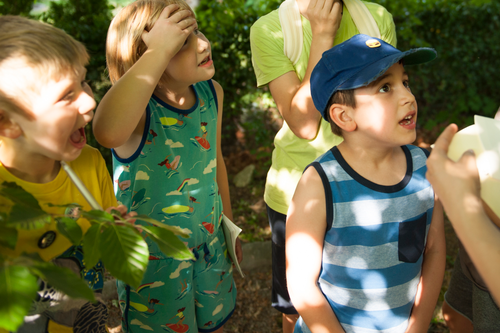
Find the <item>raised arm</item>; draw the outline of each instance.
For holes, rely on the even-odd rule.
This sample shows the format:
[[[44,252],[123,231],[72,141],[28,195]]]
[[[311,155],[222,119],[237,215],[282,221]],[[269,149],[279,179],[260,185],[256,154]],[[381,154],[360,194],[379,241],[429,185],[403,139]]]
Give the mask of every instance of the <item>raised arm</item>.
[[[456,124],[452,124],[445,129],[436,142],[433,150],[427,162],[428,170],[427,177],[443,204],[445,210],[458,236],[496,301],[500,305],[500,285],[497,280],[500,275],[500,265],[491,263],[500,263],[500,218],[480,199],[480,186],[478,170],[473,152],[466,152],[456,163],[447,157],[448,146],[457,130]]]
[[[431,224],[428,235],[424,254],[422,271],[414,305],[407,330],[407,332],[427,332],[440,292],[444,275],[446,255],[443,209],[441,203],[436,199],[435,201]]]
[[[319,175],[313,167],[309,167],[304,173],[299,182],[288,211],[286,230],[286,261],[287,265],[286,272],[288,289],[293,304],[311,331],[315,333],[330,332],[344,332],[327,300],[317,285],[322,261],[323,244],[326,227],[326,207],[324,189]]]
[[[311,96],[310,87],[310,76],[315,66],[321,57],[322,53],[331,48],[333,45],[336,33],[340,25],[342,14],[342,3],[338,0],[311,0],[304,16],[306,16],[310,21],[312,33],[312,40],[307,68],[302,83],[294,72],[289,72],[273,80],[269,84],[269,88],[274,99],[281,114],[294,134],[300,138],[311,140],[315,138],[318,130],[321,117],[319,113],[314,106]]]
[[[135,64],[114,84],[104,97],[97,108],[93,123],[93,131],[98,142],[105,147],[112,148],[120,147],[141,136],[144,127],[145,111],[148,102],[169,62],[182,46],[189,35],[196,27],[196,22],[190,11],[186,10],[179,11],[172,15],[171,13],[178,9],[178,5],[169,5],[162,12],[151,30],[143,32],[142,39],[148,48]]]

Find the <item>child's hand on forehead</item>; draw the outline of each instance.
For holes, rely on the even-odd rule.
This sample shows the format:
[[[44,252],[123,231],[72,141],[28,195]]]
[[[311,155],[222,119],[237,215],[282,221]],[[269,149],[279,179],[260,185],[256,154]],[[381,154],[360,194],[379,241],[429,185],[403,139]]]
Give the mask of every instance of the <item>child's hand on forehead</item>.
[[[181,10],[174,12],[180,7],[176,4],[173,4],[166,7],[162,12],[151,30],[142,32],[142,39],[148,48],[146,52],[153,51],[158,51],[171,57],[173,57],[181,48],[190,34],[197,28],[197,22],[190,10]]]

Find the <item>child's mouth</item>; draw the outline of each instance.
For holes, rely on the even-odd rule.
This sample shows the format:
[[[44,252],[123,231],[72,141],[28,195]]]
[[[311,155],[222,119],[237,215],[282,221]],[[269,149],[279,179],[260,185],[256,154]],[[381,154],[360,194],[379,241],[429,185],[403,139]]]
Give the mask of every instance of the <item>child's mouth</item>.
[[[211,60],[210,56],[207,56],[207,57],[203,59],[203,61],[197,66],[202,66],[206,64],[210,61],[211,61]]]
[[[413,123],[413,119],[414,115],[410,115],[406,116],[403,120],[398,123],[403,126],[407,126]]]
[[[86,139],[85,134],[84,127],[82,127],[75,131],[71,134],[70,139],[71,143],[77,147],[79,147],[85,145]]]

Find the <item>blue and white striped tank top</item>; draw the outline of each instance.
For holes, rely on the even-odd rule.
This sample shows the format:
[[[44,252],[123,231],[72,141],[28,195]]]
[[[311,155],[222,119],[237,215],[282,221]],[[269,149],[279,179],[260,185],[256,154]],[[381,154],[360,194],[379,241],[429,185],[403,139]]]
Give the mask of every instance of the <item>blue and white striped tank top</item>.
[[[318,172],[322,179],[325,189],[327,209],[327,229],[324,240],[322,266],[318,283],[342,326],[346,332],[367,333],[380,332],[389,333],[402,332],[406,330],[414,302],[421,273],[424,249],[434,206],[434,194],[430,184],[425,178],[427,154],[420,148],[410,145],[402,147],[406,157],[407,165],[406,175],[400,183],[392,186],[384,186],[373,183],[358,174],[346,163],[336,146],[311,164]],[[301,317],[296,326],[295,332],[310,332]]]

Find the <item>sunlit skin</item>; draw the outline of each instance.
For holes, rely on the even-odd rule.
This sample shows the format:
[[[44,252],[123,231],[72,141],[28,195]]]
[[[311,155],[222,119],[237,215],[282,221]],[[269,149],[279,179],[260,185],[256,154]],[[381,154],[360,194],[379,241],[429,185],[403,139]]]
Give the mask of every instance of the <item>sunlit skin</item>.
[[[85,70],[82,65],[75,74],[70,72],[57,79],[51,79],[39,87],[39,91],[25,91],[24,106],[32,114],[32,119],[17,113],[3,113],[4,119],[2,137],[4,143],[0,147],[0,155],[3,164],[11,173],[25,180],[33,182],[46,182],[52,180],[58,172],[60,167],[58,160],[71,161],[78,157],[86,143],[84,128],[91,120],[96,103],[91,95],[90,89],[85,82]],[[37,77],[35,71],[31,70],[33,81]],[[6,116],[10,121],[5,124]]]
[[[345,140],[337,146],[343,156],[351,167],[366,178],[381,185],[394,185],[403,179],[406,171],[405,156],[400,146],[414,142],[416,137],[416,126],[418,107],[409,85],[409,80],[402,64],[396,63],[389,68],[383,75],[369,85],[355,90],[356,108],[335,104],[330,107],[330,117],[341,129]],[[385,171],[389,169],[393,171],[390,173]]]
[[[433,150],[427,162],[428,170],[426,176],[442,202],[449,218],[458,236],[489,289],[497,304],[500,300],[500,286],[497,281],[500,273],[500,266],[490,264],[500,260],[499,246],[500,242],[500,219],[486,203],[480,198],[480,179],[475,156],[471,151],[465,152],[459,160],[455,162],[448,158],[447,153],[449,145],[458,129],[455,124],[451,124],[445,129],[436,142]],[[444,301],[443,306],[443,315],[449,327],[451,332],[473,332],[473,326],[471,321],[457,312]]]
[[[166,6],[150,30],[142,32],[142,39],[147,48],[144,53],[123,76],[119,78],[103,98],[99,106],[93,125],[95,137],[103,145],[113,149],[122,158],[127,158],[134,154],[141,143],[146,121],[146,107],[153,93],[169,105],[182,110],[190,109],[196,102],[196,96],[192,85],[198,82],[210,80],[215,72],[212,60],[210,43],[198,28],[193,12],[189,10],[180,10],[177,3]],[[212,80],[215,90],[218,103],[217,136],[217,183],[225,214],[231,220],[232,215],[227,174],[221,150],[221,133],[223,109],[223,89],[217,82]],[[238,240],[236,249],[238,261],[242,260],[241,246]],[[214,332],[223,332],[223,326]]]
[[[200,30],[195,29],[186,40],[184,44],[175,56],[170,61],[165,71],[164,77],[167,83],[160,88],[155,89],[155,93],[164,93],[165,88],[174,91],[184,86],[211,79],[215,73],[215,69],[211,53],[211,46],[209,41]]]
[[[338,147],[346,162],[361,176],[379,185],[395,185],[403,179],[407,168],[406,161],[401,145],[410,144],[415,140],[416,132],[417,105],[408,83],[408,76],[401,64],[397,63],[392,66],[378,79],[368,86],[355,89],[356,108],[334,103],[329,109],[330,117],[342,130],[344,140]],[[287,280],[290,295],[294,305],[311,331],[317,333],[330,332],[344,332],[333,311],[317,284],[322,262],[322,255],[326,224],[326,204],[324,188],[320,176],[314,168],[310,167],[304,173],[298,185],[288,211],[286,238]],[[434,206],[432,220],[427,239],[421,277],[408,327],[406,332],[426,332],[439,294],[442,279],[444,272],[445,249],[442,205],[436,200]]]
[[[324,52],[331,48],[338,30],[342,17],[342,4],[340,0],[296,0],[301,15],[308,19],[311,25],[312,39],[306,72],[303,79],[299,80],[296,73],[292,71],[284,74],[269,83],[269,88],[271,93],[280,113],[290,128],[297,137],[310,140],[316,137],[321,119],[321,115],[317,111],[312,100],[310,89],[310,78],[312,71]]]

